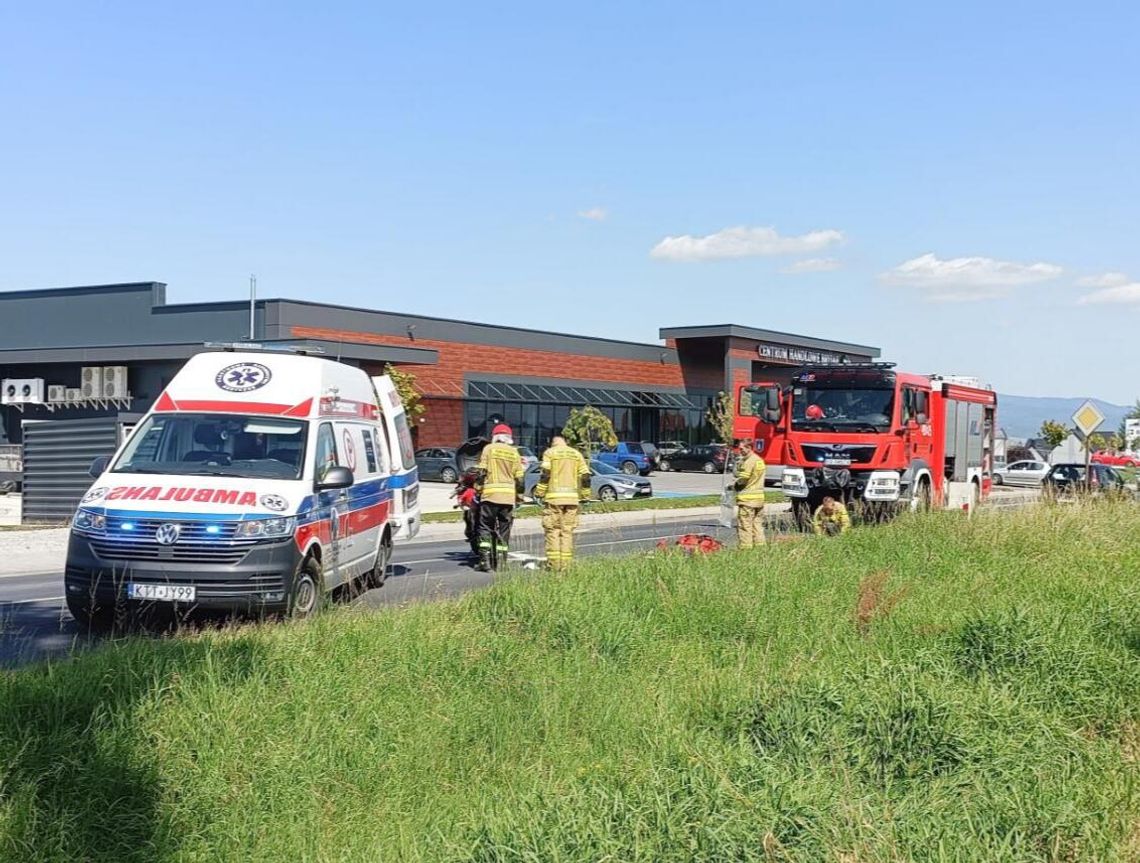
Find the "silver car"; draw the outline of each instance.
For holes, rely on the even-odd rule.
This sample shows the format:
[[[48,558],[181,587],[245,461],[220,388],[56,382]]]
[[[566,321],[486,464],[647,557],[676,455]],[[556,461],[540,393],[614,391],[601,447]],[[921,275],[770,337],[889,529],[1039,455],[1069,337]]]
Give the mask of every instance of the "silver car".
[[[617,469],[597,460],[591,460],[589,464],[591,471],[591,498],[605,502],[651,497],[653,492],[651,481],[636,475],[630,476]],[[526,471],[524,483],[524,498],[533,499],[533,492],[541,476],[541,465],[535,465]]]
[[[1020,487],[1040,487],[1045,477],[1050,471],[1050,466],[1044,462],[1032,460],[1024,460],[1011,463],[1004,467],[995,469],[993,477],[994,484],[999,486],[1004,485]]]

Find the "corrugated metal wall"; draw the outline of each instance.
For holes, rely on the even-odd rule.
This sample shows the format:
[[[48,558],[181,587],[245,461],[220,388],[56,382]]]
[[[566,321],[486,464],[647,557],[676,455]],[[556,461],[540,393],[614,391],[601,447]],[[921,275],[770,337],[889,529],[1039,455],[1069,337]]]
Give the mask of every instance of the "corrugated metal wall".
[[[94,457],[114,454],[120,440],[121,419],[114,415],[94,418],[37,422],[24,424],[24,463],[23,522],[64,523],[71,518],[81,498],[93,481],[88,472]]]

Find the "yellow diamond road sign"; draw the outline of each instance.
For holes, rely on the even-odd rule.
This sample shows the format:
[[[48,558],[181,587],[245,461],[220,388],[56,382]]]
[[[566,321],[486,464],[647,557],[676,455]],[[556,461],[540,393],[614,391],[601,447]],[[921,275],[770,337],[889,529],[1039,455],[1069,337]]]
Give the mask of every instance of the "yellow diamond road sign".
[[[1087,401],[1071,416],[1076,428],[1086,438],[1104,423],[1105,417],[1092,401]]]

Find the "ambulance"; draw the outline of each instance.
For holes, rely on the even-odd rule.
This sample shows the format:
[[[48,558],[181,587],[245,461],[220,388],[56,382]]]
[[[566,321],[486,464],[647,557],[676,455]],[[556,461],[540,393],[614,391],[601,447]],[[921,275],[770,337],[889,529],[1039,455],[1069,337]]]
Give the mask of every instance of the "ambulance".
[[[418,533],[421,522],[421,510],[418,497],[419,493],[418,471],[415,459],[415,449],[405,408],[395,385],[388,375],[371,378],[377,393],[383,425],[387,438],[391,472],[389,486],[393,493],[393,506],[390,516],[394,539],[399,542],[413,538]]]
[[[363,370],[323,358],[292,353],[224,350],[199,353],[187,362],[113,457],[98,459],[91,469],[97,480],[85,494],[73,519],[65,571],[65,596],[71,614],[82,624],[107,623],[119,609],[165,603],[182,610],[282,612],[304,617],[318,608],[326,592],[352,582],[378,587],[385,578],[394,540],[392,470],[388,432],[372,379]]]

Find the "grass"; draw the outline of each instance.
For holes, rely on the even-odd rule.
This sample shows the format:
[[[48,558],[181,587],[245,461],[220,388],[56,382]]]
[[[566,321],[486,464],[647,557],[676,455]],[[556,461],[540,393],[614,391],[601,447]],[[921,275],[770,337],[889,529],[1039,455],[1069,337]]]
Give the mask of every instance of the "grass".
[[[1108,503],[976,516],[934,515],[845,535],[694,559],[672,552],[589,562],[564,577],[523,575],[462,599],[368,614],[342,609],[307,624],[254,626],[163,640],[128,639],[64,664],[26,669],[0,677],[0,859],[142,861],[838,861],[1136,861],[1140,852],[1140,507]]]
[[[606,503],[595,501],[586,504],[582,510],[583,514],[596,514],[648,510],[678,510],[716,506],[721,502],[718,494],[671,498],[650,498]],[[457,510],[446,512],[424,513],[423,523],[449,523],[462,521],[462,513]],[[518,507],[515,518],[536,518],[541,516],[542,508],[536,505],[527,505]],[[767,491],[765,500],[770,503],[783,501],[787,499],[780,491]]]

